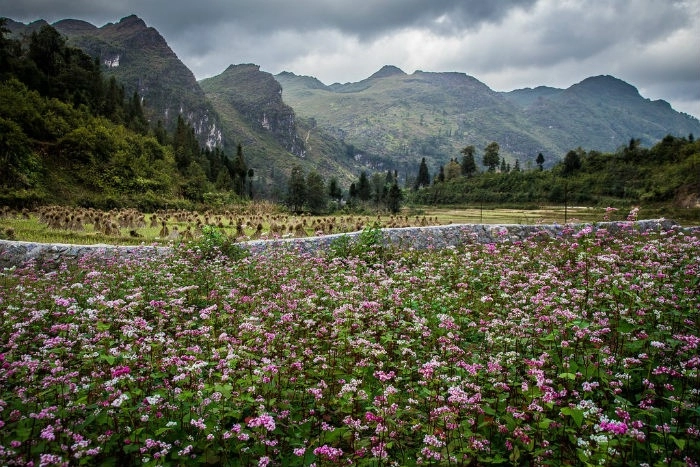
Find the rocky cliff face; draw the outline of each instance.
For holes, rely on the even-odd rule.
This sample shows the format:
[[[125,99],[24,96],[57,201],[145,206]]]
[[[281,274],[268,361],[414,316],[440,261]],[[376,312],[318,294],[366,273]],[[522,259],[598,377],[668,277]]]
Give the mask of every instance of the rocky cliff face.
[[[91,55],[99,58],[106,76],[113,76],[124,85],[127,97],[136,90],[143,99],[147,117],[153,122],[161,120],[168,129],[174,129],[178,115],[182,115],[193,127],[201,144],[211,147],[223,145],[223,137],[218,116],[207,100],[193,74],[179,59],[156,29],[147,26],[143,20],[133,15],[124,18],[117,23],[109,23],[99,28],[83,21],[63,20],[51,25],[68,39],[69,44],[81,48]]]
[[[282,99],[282,89],[280,85],[271,74],[260,71],[259,66],[251,64],[232,65],[220,75],[204,80],[200,83],[208,98],[217,105],[221,105],[221,111],[236,112],[255,129],[266,132],[289,152],[299,157],[305,157],[306,153],[304,141],[298,134],[296,119],[293,109],[284,103]]]

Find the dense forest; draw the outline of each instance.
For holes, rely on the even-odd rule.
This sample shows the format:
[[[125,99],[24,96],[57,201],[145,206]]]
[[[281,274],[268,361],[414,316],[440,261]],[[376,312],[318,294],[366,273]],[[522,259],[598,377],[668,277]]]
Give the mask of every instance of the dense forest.
[[[191,126],[180,115],[175,130],[168,133],[161,121],[150,122],[143,116],[147,102],[115,80],[103,77],[98,61],[79,49],[70,47],[56,30],[47,24],[23,40],[12,39],[0,19],[0,205],[18,208],[47,204],[61,204],[100,208],[136,207],[148,213],[161,208],[216,208],[255,197],[252,170],[248,167],[240,144],[232,155],[219,148],[201,147]],[[293,167],[277,198],[295,212],[324,213],[338,208],[397,212],[403,203],[442,205],[534,205],[556,203],[612,206],[638,204],[673,205],[677,207],[697,207],[700,190],[700,145],[691,134],[686,137],[667,136],[651,148],[644,148],[636,138],[612,154],[573,148],[557,162],[545,161],[541,153],[536,159],[536,166],[521,167],[517,159],[512,167],[499,153],[498,142],[488,143],[480,156],[475,146],[468,146],[431,176],[424,160],[414,173],[398,173],[394,168],[377,174],[363,171],[350,187],[340,187],[338,180],[313,170],[306,175],[299,165]]]
[[[631,139],[628,145],[611,154],[584,150],[580,148],[570,151],[548,171],[543,169],[544,158],[540,153],[537,158],[537,167],[523,171],[517,160],[513,167],[498,155],[498,144],[494,142],[486,146],[481,163],[483,170],[479,172],[475,148],[471,146],[462,149],[462,159],[454,158],[431,178],[422,163],[415,180],[413,201],[425,204],[500,204],[519,205],[551,203],[572,203],[590,205],[672,204],[677,207],[692,207],[697,204],[700,191],[700,143],[691,136],[680,138],[669,135],[651,148],[642,148],[637,139]]]
[[[144,118],[143,99],[135,92],[129,94],[117,80],[103,78],[99,63],[79,49],[67,46],[64,38],[51,26],[44,26],[24,41],[9,39],[4,23],[0,20],[0,204],[16,207],[50,203],[69,204],[110,209],[115,207],[132,206],[148,211],[164,207],[193,207],[198,203],[216,204],[234,201],[246,195],[248,170],[240,147],[235,155],[224,154],[219,148],[201,148],[191,126],[180,116],[174,132],[168,133],[160,121],[151,124]]]

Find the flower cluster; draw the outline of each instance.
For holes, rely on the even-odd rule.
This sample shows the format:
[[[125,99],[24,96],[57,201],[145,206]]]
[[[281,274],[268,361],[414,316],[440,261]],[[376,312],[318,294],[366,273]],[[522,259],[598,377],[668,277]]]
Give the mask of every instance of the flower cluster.
[[[631,220],[607,231],[569,228],[558,238],[536,235],[526,241],[477,244],[466,238],[460,247],[422,251],[385,247],[380,254],[338,257],[305,253],[281,244],[262,255],[233,261],[222,256],[205,260],[195,251],[182,250],[151,257],[88,257],[58,265],[29,264],[2,273],[0,292],[0,465],[145,464],[170,465],[253,465],[580,464],[642,464],[657,460],[684,466],[700,453],[700,308],[700,243],[697,230],[637,233]]]

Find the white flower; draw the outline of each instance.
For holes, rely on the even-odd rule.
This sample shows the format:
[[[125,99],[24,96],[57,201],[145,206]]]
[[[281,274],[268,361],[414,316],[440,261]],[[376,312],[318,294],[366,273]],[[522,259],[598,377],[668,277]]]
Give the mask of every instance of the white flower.
[[[120,407],[123,403],[125,401],[129,399],[129,398],[128,394],[124,393],[120,395],[110,404],[114,407]]]
[[[158,403],[161,398],[162,400],[162,396],[158,394],[155,395],[146,397],[146,399],[149,404],[150,405],[154,405]]]

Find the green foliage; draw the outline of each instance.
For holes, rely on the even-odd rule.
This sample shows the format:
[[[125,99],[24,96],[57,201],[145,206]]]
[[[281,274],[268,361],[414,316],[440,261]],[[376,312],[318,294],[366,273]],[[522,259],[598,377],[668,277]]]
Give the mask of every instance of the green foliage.
[[[330,260],[277,247],[253,261],[204,260],[195,252],[106,258],[101,254],[59,264],[39,261],[2,271],[0,293],[6,312],[0,322],[0,339],[13,345],[2,357],[0,445],[4,464],[74,463],[78,465],[407,465],[663,465],[678,466],[693,462],[700,448],[698,437],[697,350],[697,235],[677,232],[641,235],[632,228],[613,235],[609,231],[573,230],[557,238],[536,237],[520,242],[474,243],[455,248],[402,252],[383,265],[357,260]]]
[[[348,235],[342,235],[331,242],[328,254],[330,258],[350,259],[355,258],[359,259],[371,264],[385,257],[389,250],[382,231],[378,225],[375,224],[365,228],[360,234],[353,238]]]
[[[240,195],[244,190],[247,170],[241,150],[233,162],[220,150],[202,151],[191,126],[180,117],[174,136],[169,138],[161,124],[151,134],[141,103],[141,97],[136,93],[125,99],[123,86],[113,77],[103,81],[99,68],[93,60],[78,49],[67,46],[65,39],[53,28],[46,26],[31,36],[28,51],[24,52],[19,42],[3,38],[6,30],[2,31],[0,45],[3,60],[10,65],[3,72],[0,90],[0,198],[14,207],[22,207],[33,202],[105,207],[137,206],[147,211],[177,204],[180,196],[187,202],[202,202],[204,193],[212,191],[214,182],[219,180],[218,189],[224,193],[235,188],[233,177],[240,182]]]
[[[394,214],[398,213],[401,208],[401,203],[403,199],[403,194],[401,190],[395,181],[389,190],[387,198],[387,206],[390,212]]]
[[[476,165],[475,158],[475,149],[473,145],[469,145],[464,148],[459,152],[463,154],[461,165],[460,163],[461,173],[464,176],[470,177],[477,173],[478,170]]]
[[[249,252],[240,246],[222,231],[214,226],[206,225],[202,227],[201,236],[194,241],[182,246],[184,248],[199,250],[204,260],[212,260],[222,255],[232,260],[236,261],[248,256]]]
[[[328,196],[324,180],[320,174],[316,170],[312,170],[306,177],[306,193],[307,191],[306,201],[310,212],[315,215],[324,213],[326,211],[328,203]]]
[[[487,167],[489,172],[494,172],[500,160],[499,152],[501,147],[495,142],[491,142],[485,147],[484,152],[483,161],[483,165]]]
[[[293,212],[301,212],[302,209],[306,202],[307,191],[306,186],[306,182],[303,170],[300,165],[295,165],[292,170],[288,185],[286,204]]]
[[[649,149],[639,147],[636,143],[622,148],[614,153],[586,152],[580,148],[569,151],[563,161],[555,165],[551,170],[507,171],[502,173],[486,172],[470,178],[465,176],[454,178],[412,194],[411,201],[421,204],[485,204],[576,203],[587,205],[626,206],[634,204],[664,203],[692,207],[692,201],[700,192],[697,176],[700,165],[700,145],[696,141],[668,136]]]
[[[254,180],[248,180],[248,188],[253,188],[255,197],[265,197],[285,201],[287,184],[293,167],[298,164],[306,174],[316,169],[326,180],[332,173],[342,185],[349,184],[352,174],[356,172],[355,151],[327,132],[320,129],[312,118],[301,118],[282,98],[280,85],[271,74],[261,71],[257,65],[233,65],[218,76],[202,80],[199,84],[217,112],[221,116],[223,137],[226,145],[233,141],[255,142],[244,147],[248,167],[258,167]]]
[[[430,185],[430,176],[425,158],[422,158],[421,162],[419,166],[418,174],[415,182],[414,189],[418,189],[422,187],[426,187]]]

